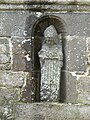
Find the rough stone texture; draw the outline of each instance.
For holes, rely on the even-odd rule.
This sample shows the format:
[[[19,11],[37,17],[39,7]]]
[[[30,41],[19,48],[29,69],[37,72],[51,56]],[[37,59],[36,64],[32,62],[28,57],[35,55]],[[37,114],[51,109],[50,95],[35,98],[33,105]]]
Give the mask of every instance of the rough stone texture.
[[[73,101],[71,102],[76,102],[76,77],[77,75],[74,74],[86,71],[87,66],[86,65],[87,57],[86,52],[87,54],[86,43],[86,39],[87,39],[86,37],[78,36],[66,36],[66,44],[65,48],[66,54],[66,69],[62,70],[62,74],[63,72],[65,77],[64,80],[62,77],[61,86],[61,100],[62,98],[66,101],[70,102]]]
[[[4,54],[0,54],[0,63],[3,64],[11,62],[10,61],[10,57],[8,57],[8,56]]]
[[[86,71],[86,63],[87,59],[86,52],[86,37],[84,36],[67,36],[66,38],[67,42],[66,49],[67,53],[66,54],[67,66],[67,70],[70,71]]]
[[[90,38],[89,36],[86,40],[87,52],[87,64],[90,65]]]
[[[0,106],[0,119],[3,120],[12,120],[13,119],[14,120],[14,116],[13,111],[14,111],[13,106],[12,104],[7,104],[4,106]]]
[[[14,120],[14,116],[16,120],[73,120],[89,120],[90,118],[90,84],[89,80],[90,76],[90,69],[88,69],[90,64],[90,49],[90,37],[90,7],[89,0],[67,0],[68,5],[54,4],[45,5],[47,4],[40,4],[36,3],[32,5],[32,0],[28,1],[30,4],[25,3],[26,0],[0,0],[0,3],[2,2],[11,3],[9,2],[16,4],[0,4],[0,59],[1,60],[0,67],[0,120]],[[75,103],[77,101],[78,105],[72,104],[71,103],[67,104],[61,104],[53,103],[55,104],[43,103],[34,104],[26,103],[28,104],[23,103],[19,104],[18,102],[22,94],[24,100],[21,100],[25,102],[30,102],[34,101],[35,95],[35,85],[36,80],[31,76],[31,71],[27,81],[27,73],[22,72],[18,72],[18,70],[23,70],[21,71],[27,70],[27,65],[29,70],[33,70],[29,68],[31,68],[31,64],[26,61],[30,60],[30,56],[29,44],[31,44],[29,38],[31,38],[33,25],[35,25],[35,21],[42,16],[47,14],[51,16],[51,14],[59,17],[64,20],[65,24],[66,33],[69,38],[68,40],[66,36],[66,46],[65,46],[67,53],[66,59],[67,59],[66,65],[66,69],[62,70],[63,73],[65,73],[62,77],[61,83],[61,93],[60,93],[62,101]],[[76,4],[78,2],[87,4],[87,6],[83,5],[70,5],[72,1]],[[17,69],[12,69],[17,71],[16,72],[11,71],[11,66],[12,62],[13,62]],[[65,4],[66,0],[57,0],[59,2],[63,1]],[[51,3],[51,0],[43,0]],[[9,48],[12,42],[13,48]],[[88,104],[86,105],[79,105],[80,103],[83,104]],[[23,96],[22,91],[26,94]],[[25,57],[25,61],[21,58]],[[22,52],[25,52],[24,57]],[[87,70],[88,74],[84,73]],[[16,3],[23,3],[18,5]],[[80,74],[82,71],[83,75]],[[55,24],[57,22],[52,22]],[[77,81],[75,80],[77,76]],[[23,41],[24,44],[21,44]],[[52,0],[52,1],[56,1],[56,0]],[[88,57],[88,61],[86,60]],[[17,104],[17,108],[15,108]],[[79,75],[75,74],[78,73]],[[28,41],[25,43],[24,42]]]
[[[62,98],[61,96],[62,99],[64,95],[65,96],[64,100],[65,98],[65,102],[69,102],[76,103],[76,76],[73,75],[73,72],[67,71],[65,73],[66,77],[64,81],[64,88],[63,86],[62,82],[63,84],[63,78],[62,81],[61,85],[62,84],[61,86],[62,88],[61,94]]]
[[[9,42],[9,38],[5,37],[0,37],[0,70],[6,70],[10,69],[11,65],[10,67],[10,61],[11,57],[10,59],[10,53]]]
[[[57,32],[54,26],[52,25],[48,27],[47,27],[45,31],[44,32],[45,42],[42,46],[42,47],[38,54],[40,59],[41,67],[41,86],[40,90],[41,100],[48,101],[58,101],[59,97],[59,92],[61,71],[61,67],[63,66],[63,60],[62,45],[60,41],[59,36],[57,33]],[[57,35],[58,37],[56,37]]]
[[[21,93],[22,91],[22,101],[24,102],[28,102],[33,103],[31,102],[36,102],[35,96],[36,98],[35,94],[36,96],[36,88],[35,84],[36,86],[34,79],[31,74],[30,72],[27,77],[27,79],[26,83],[23,87]]]
[[[15,71],[30,71],[31,69],[31,38],[27,38],[21,37],[20,38],[16,37],[12,37],[11,41],[12,43],[12,55],[13,53],[12,58],[13,62],[12,65],[12,69]]]
[[[29,14],[29,12],[28,11],[24,12],[26,11],[21,11],[15,12],[17,11],[11,11],[13,12],[7,11],[8,12],[2,11],[4,12],[0,12],[0,36],[20,36],[18,37],[23,36],[24,36],[25,31],[24,33],[25,25],[26,18]]]
[[[90,76],[86,76],[88,77],[81,77],[77,80],[77,84],[78,98],[77,97],[78,102],[80,102],[86,104],[90,104]]]
[[[52,104],[46,103],[37,103],[35,104],[18,104],[17,106],[17,110],[15,119],[18,120],[30,120],[28,119],[33,120],[89,120],[90,114],[89,115],[90,111],[90,106],[76,105],[61,104],[53,103],[55,104],[51,103]]]
[[[27,76],[28,73],[22,72],[23,71],[19,72],[15,72],[9,71],[4,72],[6,71],[1,72],[0,70],[0,85],[2,86],[15,87],[22,87],[25,82],[26,82]]]
[[[4,87],[0,87],[0,106],[4,106],[6,104],[15,103],[15,102],[20,100],[20,89],[18,88],[12,88],[12,89]]]
[[[9,47],[8,49],[9,43],[9,37],[0,37],[0,45],[3,45],[0,49],[1,50],[0,53],[4,52],[2,53],[8,53],[9,51]],[[4,48],[4,49],[3,50],[3,48]]]
[[[79,107],[78,105],[79,111],[79,120],[89,120],[90,116],[90,112],[89,114],[90,110],[90,106],[85,105],[87,106],[82,105],[82,106]]]
[[[74,2],[87,3],[85,2],[89,3],[90,1],[88,0],[36,0],[33,1],[43,2],[58,2],[67,3]],[[2,2],[7,3],[19,3],[32,2],[33,0],[1,0],[0,3],[4,3]]]
[[[27,11],[20,11],[22,12],[18,11],[19,12],[13,11],[11,12],[9,11],[5,12],[0,12],[0,36],[16,36],[23,37],[26,33],[27,31],[29,36],[30,34],[31,29],[30,26],[35,23],[35,19],[37,18],[35,15],[36,14],[40,14],[38,13],[34,13],[34,15],[31,14],[33,13],[31,11],[30,13]],[[73,35],[80,36],[90,36],[89,32],[90,24],[89,25],[90,18],[88,12],[87,14],[83,13],[84,14],[73,13],[73,14],[69,12],[65,13],[59,13],[61,14],[57,13],[58,14],[52,13],[52,15],[56,15],[63,19],[67,25],[65,26],[67,34],[68,35],[75,36]],[[33,16],[31,16],[29,15],[31,15]]]
[[[5,63],[7,64],[0,64],[0,70],[10,70],[11,68],[11,67],[10,63]]]
[[[83,14],[81,11],[80,15],[78,12],[74,12],[72,15],[72,12],[67,12],[63,13],[59,13],[61,14],[57,13],[58,14],[54,13],[53,14],[58,16],[63,19],[66,24],[65,27],[67,34],[65,35],[69,36],[67,35],[74,36],[80,36],[85,37],[83,36],[89,37],[90,35],[89,33],[90,29],[89,30],[90,26],[90,22],[88,21],[90,21],[89,12],[87,12],[87,14],[83,12]]]
[[[39,3],[37,2],[29,2],[29,5],[28,3],[24,4],[16,5],[18,4],[9,4],[11,5],[5,4],[0,4],[0,10],[4,9],[2,10],[6,11],[4,10],[10,10],[8,11],[12,10],[16,10],[17,8],[17,11],[22,11],[20,10],[25,11],[34,11],[37,16],[40,16],[41,10],[47,12],[45,11],[49,12],[53,11],[51,12],[58,12],[56,11],[60,12],[58,11],[66,13],[66,11],[69,12],[81,12],[81,14],[83,10],[85,12],[83,13],[88,12],[90,11],[90,4],[88,5],[89,4],[84,4],[80,5],[80,3],[78,4],[74,3],[76,4],[74,6],[73,3],[72,3],[65,5],[61,3],[57,4],[58,3],[54,4],[56,3],[41,2],[39,6]],[[48,4],[50,5],[47,5]],[[36,12],[37,11],[39,12]],[[43,12],[42,13],[43,15]]]
[[[2,2],[11,3],[21,3],[28,2],[32,2],[32,0],[1,0],[1,4]],[[33,1],[43,2],[41,1],[46,2],[44,1],[53,2],[74,2],[74,0],[35,0]]]

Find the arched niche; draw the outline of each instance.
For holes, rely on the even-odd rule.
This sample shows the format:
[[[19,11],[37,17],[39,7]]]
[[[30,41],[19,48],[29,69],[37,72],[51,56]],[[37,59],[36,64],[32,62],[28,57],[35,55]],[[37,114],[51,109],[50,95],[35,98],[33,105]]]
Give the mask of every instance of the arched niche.
[[[61,76],[60,91],[60,101],[65,101],[66,93],[66,87],[65,72],[62,72],[66,70],[66,66],[65,53],[65,36],[66,32],[65,29],[65,25],[64,21],[60,18],[56,16],[52,15],[47,15],[45,16],[44,16],[38,19],[35,23],[33,27],[31,37],[32,35],[32,50],[31,48],[32,52],[31,50],[32,62],[32,77],[34,78],[35,88],[35,101],[40,101],[40,83],[41,79],[40,81],[41,75],[40,63],[39,61],[38,52],[40,51],[44,38],[44,32],[47,27],[51,25],[55,25],[54,26],[56,29],[58,34],[61,34],[62,43],[63,55],[64,55],[63,62],[64,63],[62,69]]]

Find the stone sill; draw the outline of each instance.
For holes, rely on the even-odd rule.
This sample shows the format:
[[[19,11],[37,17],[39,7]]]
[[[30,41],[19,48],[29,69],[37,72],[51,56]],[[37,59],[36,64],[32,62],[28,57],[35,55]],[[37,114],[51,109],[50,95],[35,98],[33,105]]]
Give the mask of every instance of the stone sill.
[[[90,116],[90,106],[86,105],[80,105],[70,104],[69,102],[69,104],[50,103],[31,103],[33,104],[25,103],[19,103],[21,104],[17,104],[17,108],[16,108],[18,112],[18,117],[16,114],[16,120],[22,120],[23,118],[27,118],[24,120],[45,120],[43,119],[48,120],[89,120]]]

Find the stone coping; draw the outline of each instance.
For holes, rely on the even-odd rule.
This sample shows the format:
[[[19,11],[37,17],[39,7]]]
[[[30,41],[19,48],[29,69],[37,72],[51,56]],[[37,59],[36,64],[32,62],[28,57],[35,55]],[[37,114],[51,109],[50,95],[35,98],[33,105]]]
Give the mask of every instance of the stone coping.
[[[30,4],[34,3],[32,4],[37,3],[38,4],[39,3],[43,4],[44,3],[49,4],[53,4],[57,3],[62,4],[74,4],[72,5],[77,4],[85,4],[90,5],[90,0],[0,0],[0,4],[27,4],[28,3]]]

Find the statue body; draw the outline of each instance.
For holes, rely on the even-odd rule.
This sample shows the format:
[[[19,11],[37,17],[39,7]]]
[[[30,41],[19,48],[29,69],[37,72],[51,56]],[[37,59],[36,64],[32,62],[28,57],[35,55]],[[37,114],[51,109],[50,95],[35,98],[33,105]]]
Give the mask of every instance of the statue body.
[[[44,33],[45,39],[45,43],[43,44],[41,49],[38,54],[40,59],[41,69],[41,84],[40,91],[41,101],[58,101],[59,92],[60,82],[60,78],[61,68],[63,64],[63,57],[62,50],[62,46],[56,31],[54,27],[54,26],[51,25],[51,26],[46,29]]]

